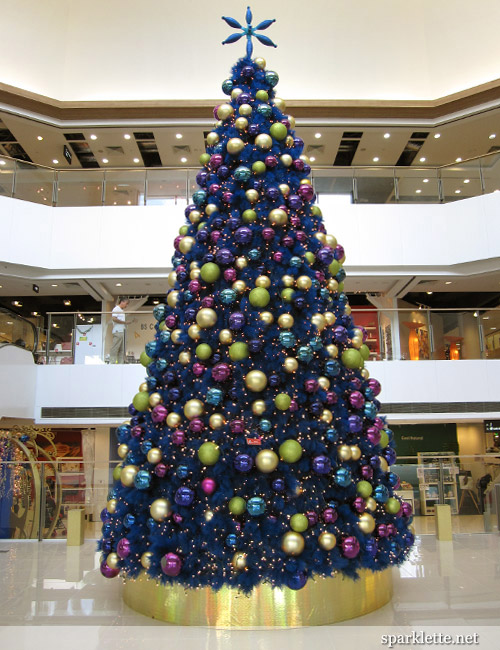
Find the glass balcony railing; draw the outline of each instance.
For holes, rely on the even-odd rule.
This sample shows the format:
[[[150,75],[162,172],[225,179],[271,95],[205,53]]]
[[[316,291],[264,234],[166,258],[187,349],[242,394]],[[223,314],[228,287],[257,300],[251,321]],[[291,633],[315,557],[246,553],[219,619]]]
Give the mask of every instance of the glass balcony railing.
[[[0,195],[57,207],[88,206],[165,205],[171,203],[185,205],[196,188],[195,176],[199,168],[97,169],[55,169],[0,156]],[[312,167],[313,183],[320,202],[322,196],[333,196],[340,200],[356,203],[376,204],[389,203],[446,203],[500,190],[500,152],[493,152],[483,156],[448,165],[433,167],[394,167],[386,166],[354,167]]]
[[[420,309],[416,308],[382,309],[352,306],[354,322],[365,330],[365,342],[371,351],[369,361],[417,360],[449,360],[500,359],[500,308],[486,309]],[[137,363],[146,343],[154,338],[156,322],[151,310],[128,312],[123,353],[116,358],[112,357],[113,338],[111,312],[52,312],[47,314],[48,322],[47,332],[40,336],[36,356],[38,363],[55,364],[76,364]]]
[[[34,354],[38,348],[38,331],[35,325],[30,321],[7,309],[0,307],[0,347],[12,345],[18,347],[28,350]]]

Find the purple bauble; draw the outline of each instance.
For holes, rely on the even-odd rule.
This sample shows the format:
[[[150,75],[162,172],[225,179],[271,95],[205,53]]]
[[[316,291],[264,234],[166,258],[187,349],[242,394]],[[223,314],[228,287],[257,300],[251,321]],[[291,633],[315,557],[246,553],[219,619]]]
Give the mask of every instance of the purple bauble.
[[[342,326],[336,326],[333,332],[335,341],[341,343],[342,343],[346,342],[348,337],[348,333],[346,328]]]
[[[204,372],[206,368],[204,365],[196,361],[193,365],[192,370],[194,375],[197,376],[201,376]]]
[[[195,433],[201,433],[204,429],[204,421],[199,418],[195,418],[189,422],[189,430]]]
[[[137,425],[138,426],[134,426],[131,430],[131,433],[134,438],[139,438],[142,436],[143,432],[143,431],[142,427]]]
[[[245,429],[245,424],[243,420],[239,419],[235,419],[230,422],[230,428],[232,432],[232,433],[239,434],[243,433]]]
[[[303,243],[307,241],[307,233],[303,231],[297,231],[295,235],[298,242]]]
[[[263,228],[262,235],[262,236],[264,240],[269,241],[273,239],[276,233],[275,233],[274,229],[270,227]]]
[[[311,527],[317,524],[319,520],[319,518],[316,512],[312,511],[306,511],[305,515],[308,521],[310,527]]]
[[[366,540],[365,545],[365,550],[370,556],[375,557],[377,553],[378,549],[378,545],[376,540],[372,537],[370,537]]]
[[[381,430],[385,427],[384,422],[380,417],[377,417],[374,421],[374,426]]]
[[[332,248],[325,246],[320,249],[316,254],[317,258],[325,265],[330,265],[334,258],[334,252]]]
[[[357,409],[361,409],[364,405],[365,404],[365,400],[363,394],[359,391],[354,391],[349,394],[349,401],[352,406]]]
[[[112,569],[107,565],[105,561],[100,564],[100,570],[102,575],[107,578],[111,578],[116,577],[119,573],[119,569]]]
[[[203,170],[200,170],[196,176],[196,180],[197,184],[201,187],[205,187],[207,181],[208,175],[207,171]],[[192,210],[189,210],[189,212],[185,215],[187,218]],[[188,211],[186,210],[192,206],[188,206],[188,208],[186,208],[185,213]],[[196,206],[194,206],[193,209],[196,209]]]
[[[396,454],[395,450],[391,447],[387,447],[384,451],[384,456],[388,464],[389,465],[393,465],[396,461]]]
[[[251,95],[248,93],[243,92],[239,95],[237,99],[237,103],[240,105],[245,104],[249,104],[252,99]]]
[[[348,420],[349,422],[349,431],[352,433],[359,433],[362,429],[363,421],[361,417],[356,415],[351,415]]]
[[[326,400],[328,404],[333,405],[331,404],[336,404],[338,400],[338,398],[337,394],[333,391],[327,391],[326,396]]]
[[[203,298],[202,303],[202,307],[205,308],[213,308],[215,304],[215,299],[211,296],[207,296]]]
[[[293,161],[292,166],[295,170],[300,171],[302,171],[304,168],[304,161],[299,158],[298,158],[294,160]]]
[[[389,523],[388,525],[387,523],[387,535],[390,536],[395,535],[397,531],[396,527],[393,523]]]
[[[258,124],[250,124],[248,127],[248,134],[253,137],[259,134],[260,131],[259,126]]]
[[[194,279],[189,282],[188,289],[193,293],[198,293],[200,290],[202,285],[198,279]]]
[[[345,256],[345,252],[343,246],[342,246],[339,244],[338,244],[335,249],[334,255],[336,260],[340,260],[341,259]]]
[[[299,407],[297,400],[293,399],[292,399],[290,403],[289,409],[287,409],[291,412],[295,412],[298,411]]]
[[[378,380],[374,379],[375,378],[371,378],[367,381],[369,386],[373,392],[373,394],[375,397],[379,395],[381,391],[381,385]]]
[[[161,560],[161,568],[164,573],[168,576],[174,577],[178,576],[181,570],[182,566],[182,562],[180,558],[177,554],[170,552],[163,556]]]
[[[229,326],[231,330],[239,330],[244,326],[245,322],[245,315],[241,312],[233,312],[229,318]]]
[[[177,323],[177,315],[173,314],[171,314],[166,317],[165,322],[166,326],[171,329],[175,328]]]
[[[213,154],[210,158],[210,166],[214,169],[215,169],[219,168],[223,161],[223,156],[220,154]]]
[[[319,386],[317,380],[313,379],[307,379],[304,384],[304,385],[306,392],[310,393],[314,393],[318,390]]]
[[[376,469],[380,467],[380,460],[379,456],[375,455],[370,457],[369,461],[372,468]]]
[[[287,585],[289,589],[295,590],[299,590],[303,588],[307,582],[307,576],[305,572],[301,571],[297,571],[291,575],[287,579]]]
[[[271,169],[277,166],[278,162],[277,158],[275,156],[269,155],[265,157],[265,163],[266,167],[271,168]]]
[[[276,251],[273,255],[273,260],[279,263],[281,263],[283,259],[283,253],[280,251]]]
[[[194,492],[191,488],[184,486],[180,486],[177,490],[174,497],[175,503],[180,506],[186,506],[184,507],[190,506],[194,499]]]
[[[225,165],[223,165],[218,168],[217,174],[219,178],[219,179],[224,180],[228,178],[230,174],[230,169]]]
[[[234,237],[237,242],[241,244],[247,244],[251,242],[252,238],[252,230],[246,226],[242,226],[236,230]]]
[[[357,377],[352,377],[350,381],[350,384],[352,388],[356,390],[360,390],[362,386],[362,381]]]
[[[379,429],[374,426],[370,426],[367,430],[366,435],[367,439],[369,440],[371,444],[375,445],[379,443],[380,441],[381,435]]]
[[[103,523],[108,523],[111,519],[111,515],[107,509],[108,508],[104,508],[101,512],[100,514],[100,518]]]
[[[338,517],[338,513],[337,512],[334,508],[330,507],[329,507],[322,511],[322,518],[324,522],[328,524],[334,524]]]
[[[117,545],[117,549],[116,551],[118,555],[121,559],[125,559],[129,555],[131,551],[130,547],[130,543],[128,539],[127,538],[124,538],[120,539]]]
[[[361,468],[361,472],[362,478],[366,480],[370,480],[373,476],[373,468],[368,465],[363,465]]]
[[[181,445],[184,444],[186,438],[185,433],[185,432],[181,430],[177,430],[172,433],[172,437],[171,439],[173,444],[177,445]]]
[[[412,514],[413,510],[411,504],[405,501],[403,501],[401,505],[401,511],[404,517],[410,517]]]
[[[252,457],[247,454],[238,454],[234,460],[234,466],[236,470],[245,473],[251,470],[253,465],[253,461]]]
[[[282,238],[281,243],[282,246],[289,248],[293,247],[294,243],[294,239],[290,235],[286,235],[286,236]]]
[[[342,552],[344,556],[350,559],[354,558],[358,555],[360,550],[360,546],[359,542],[357,538],[353,536],[349,536],[342,540]]]
[[[277,478],[273,480],[272,485],[272,489],[276,492],[283,492],[285,489],[285,482],[283,478]]]
[[[213,367],[211,373],[214,380],[218,382],[223,382],[228,380],[231,374],[231,370],[230,366],[226,363],[219,363]]]
[[[168,413],[168,412],[165,406],[161,404],[157,404],[153,409],[151,415],[153,422],[158,423],[164,421]]]
[[[244,66],[241,70],[241,75],[242,77],[247,79],[253,77],[254,73],[254,69],[253,66]]]
[[[287,202],[289,207],[295,210],[300,210],[303,206],[303,202],[301,198],[296,194],[290,194],[287,198]]]
[[[231,264],[234,260],[234,256],[231,250],[226,248],[222,248],[217,251],[215,256],[218,263],[223,265],[227,265]]]
[[[314,189],[312,185],[304,184],[302,186],[301,184],[297,190],[297,193],[302,199],[306,201],[310,201],[313,199],[314,195]],[[332,258],[333,256],[333,251],[332,253]]]
[[[233,282],[235,281],[237,277],[237,273],[235,269],[233,268],[229,268],[224,271],[224,279],[228,282]]]
[[[227,204],[231,204],[234,198],[234,197],[233,193],[232,193],[228,191],[222,193],[222,200]]]
[[[366,503],[363,497],[357,496],[359,497],[356,497],[353,503],[353,505],[355,509],[358,513],[362,513],[364,512],[366,507]]]
[[[388,537],[389,535],[387,528],[387,525],[382,523],[377,526],[377,532],[378,536],[382,538],[384,537]]]
[[[167,471],[167,467],[166,465],[162,463],[158,463],[155,467],[154,472],[159,478],[163,478],[166,475]]]
[[[277,200],[280,196],[280,192],[277,187],[272,186],[267,189],[265,193],[267,198],[268,198],[273,201]]]
[[[216,195],[217,193],[220,189],[220,185],[216,183],[212,183],[209,187],[208,190],[211,195]]]
[[[201,487],[203,491],[206,495],[212,495],[215,491],[217,486],[216,481],[212,478],[208,477],[203,479],[201,483]]]
[[[191,212],[197,210],[198,208],[197,206],[193,204],[190,204],[186,206],[185,211],[184,213],[186,218],[188,218]],[[198,173],[202,173],[207,174],[207,172],[205,172],[202,170]]]

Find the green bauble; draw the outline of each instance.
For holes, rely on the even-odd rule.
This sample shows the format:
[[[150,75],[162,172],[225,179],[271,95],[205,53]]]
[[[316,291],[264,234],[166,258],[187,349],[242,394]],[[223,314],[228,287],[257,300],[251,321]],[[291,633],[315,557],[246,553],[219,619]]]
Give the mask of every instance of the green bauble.
[[[305,515],[300,513],[296,513],[291,517],[290,522],[290,526],[294,532],[305,532],[308,528],[308,520]]]
[[[255,211],[250,209],[248,209],[243,212],[242,217],[242,218],[245,223],[249,223],[253,222],[257,219],[257,215]]]
[[[382,430],[381,433],[380,441],[379,443],[382,448],[386,448],[389,443],[389,439],[388,435],[385,430]]]
[[[279,448],[279,454],[282,459],[286,462],[291,463],[295,463],[301,458],[302,454],[302,449],[300,444],[296,440],[292,439],[288,439],[281,444]]]
[[[367,498],[371,496],[373,489],[372,485],[367,481],[366,480],[362,480],[357,483],[356,488],[357,493],[363,498]]]
[[[304,256],[306,260],[310,265],[314,264],[314,263],[316,259],[315,255],[311,252],[310,251],[306,252]]]
[[[210,358],[212,354],[212,349],[209,344],[204,343],[200,344],[196,347],[196,355],[199,359],[203,360],[206,360]]]
[[[183,236],[187,235],[189,229],[188,225],[184,225],[179,228],[179,234]]]
[[[220,454],[219,447],[215,443],[211,442],[204,442],[198,450],[198,457],[201,462],[205,465],[212,465],[216,464],[219,458]]]
[[[348,348],[342,352],[341,359],[344,366],[351,369],[358,369],[363,367],[364,363],[363,358],[359,350],[352,348]]]
[[[318,205],[313,205],[311,209],[311,214],[314,216],[322,216],[322,212]]]
[[[338,291],[339,293],[344,291],[344,282],[340,282],[342,283],[339,283],[338,287]]]
[[[249,296],[249,300],[250,304],[254,307],[263,307],[267,306],[270,300],[270,294],[265,288],[261,287],[256,287],[250,291]]]
[[[202,278],[205,282],[209,283],[213,283],[220,277],[221,271],[219,266],[214,263],[210,262],[202,265],[200,272]]]
[[[329,266],[328,269],[330,273],[334,276],[336,276],[341,267],[340,266],[339,262],[337,260],[333,260]]]
[[[120,480],[120,477],[122,469],[122,465],[118,465],[114,467],[112,475],[113,476],[113,480],[116,481]]]
[[[234,342],[229,348],[229,355],[232,361],[239,361],[248,357],[249,355],[248,345],[243,342]]]
[[[369,359],[370,354],[370,350],[368,346],[365,344],[363,344],[359,349],[359,351],[362,357],[365,361]]]
[[[199,161],[201,165],[205,165],[209,163],[210,159],[210,155],[208,153],[204,153],[200,155]]]
[[[286,302],[291,302],[295,293],[295,291],[291,288],[286,288],[281,291],[281,298]]]
[[[232,514],[236,515],[240,515],[244,513],[246,509],[246,504],[245,500],[241,497],[233,497],[229,502],[229,510]]]
[[[393,497],[391,497],[386,501],[385,506],[386,511],[390,514],[394,514],[394,515],[398,513],[401,507],[399,500]]]
[[[277,122],[271,125],[270,129],[270,133],[273,138],[279,141],[284,140],[287,135],[287,128],[283,123]]]
[[[278,409],[282,411],[286,411],[290,407],[291,401],[291,397],[285,393],[281,393],[276,396],[275,401],[275,405]]]
[[[267,91],[261,89],[256,92],[256,99],[260,101],[267,102],[269,98]]]
[[[145,351],[142,351],[140,357],[140,363],[145,367],[146,367],[154,360],[148,356]]]
[[[266,170],[266,166],[264,162],[262,161],[257,161],[252,164],[252,170],[255,174],[259,175],[264,173]]]
[[[132,401],[133,405],[137,411],[147,411],[150,405],[149,402],[149,393],[146,391],[140,392],[135,395]]]

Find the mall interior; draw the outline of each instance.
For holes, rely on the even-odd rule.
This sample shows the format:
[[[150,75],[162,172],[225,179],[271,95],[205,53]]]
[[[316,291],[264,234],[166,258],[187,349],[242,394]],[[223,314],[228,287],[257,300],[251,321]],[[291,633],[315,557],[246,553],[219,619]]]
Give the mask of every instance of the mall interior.
[[[165,301],[174,246],[214,122],[213,108],[223,100],[221,84],[243,50],[242,42],[221,47],[230,30],[220,15],[243,19],[247,3],[223,0],[216,6],[196,0],[178,4],[153,0],[68,3],[63,0],[20,0],[3,6],[2,64],[0,75],[0,415],[0,638],[9,648],[48,647],[68,634],[75,648],[148,648],[160,639],[194,648],[301,647],[316,642],[333,649],[356,641],[379,648],[383,633],[458,629],[479,634],[478,647],[493,648],[500,612],[500,92],[499,4],[488,0],[478,5],[460,0],[373,3],[368,0],[282,4],[253,0],[255,20],[277,18],[268,33],[277,49],[256,43],[255,50],[279,76],[277,92],[296,121],[325,226],[346,249],[346,290],[356,323],[368,332],[368,372],[382,383],[381,410],[394,433],[398,458],[392,469],[401,479],[398,495],[413,506],[416,542],[406,562],[393,569],[394,594],[390,603],[366,616],[332,626],[245,630],[169,625],[132,611],[122,600],[122,582],[101,577],[97,545],[114,469],[121,461],[114,432],[129,416],[128,405],[146,375],[139,357],[154,334],[153,308]],[[123,358],[112,359],[112,310],[121,296],[129,299]],[[450,505],[452,541],[439,538],[435,506]],[[70,511],[83,513],[83,545],[66,545],[73,533]]]

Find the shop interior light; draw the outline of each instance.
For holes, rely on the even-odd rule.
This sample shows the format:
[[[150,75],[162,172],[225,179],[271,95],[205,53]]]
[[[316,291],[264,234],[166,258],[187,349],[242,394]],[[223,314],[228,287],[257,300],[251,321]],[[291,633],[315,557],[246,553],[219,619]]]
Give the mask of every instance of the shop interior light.
[[[115,286],[117,287],[121,287],[122,285],[122,283],[116,283]]]
[[[419,160],[419,162],[424,162],[426,161],[426,157],[421,157]]]
[[[64,305],[67,306],[71,306],[71,300],[67,299],[64,300]]]
[[[464,184],[466,184],[470,183],[470,179],[464,179]]]
[[[182,157],[181,160],[182,163],[186,163],[187,162],[187,158],[186,157]]]
[[[456,158],[455,162],[459,163],[462,162],[462,158],[461,157],[457,157],[459,158]]]
[[[131,135],[127,133],[125,134],[124,135],[124,139],[129,140],[131,139]]]
[[[496,138],[496,134],[494,133],[493,133],[489,135],[489,139],[494,139]]]
[[[383,137],[386,139],[390,138],[391,133],[390,135],[390,133],[385,133]]]
[[[180,133],[176,133],[176,139],[182,139],[183,137],[184,136]]]
[[[436,133],[435,135],[434,133],[434,138],[437,139],[438,139],[442,136],[441,135],[440,133]]]
[[[452,281],[446,281],[445,284],[448,285],[452,284]]]
[[[91,140],[95,140],[97,139],[97,135],[93,134],[91,134],[90,137]]]
[[[133,161],[134,163],[138,163],[140,162],[139,158],[134,158]]]
[[[428,183],[429,181],[429,179],[425,178],[424,180],[423,178],[423,183]]]
[[[317,159],[313,156],[311,156],[310,159],[311,162],[315,162],[316,160]]]
[[[43,141],[43,136],[39,136],[41,135],[37,136],[37,140],[39,141]]]
[[[4,160],[0,160],[0,165],[6,165],[6,161]]]
[[[59,163],[58,159],[54,159],[52,160],[53,164],[57,164]]]
[[[421,193],[422,190],[421,189],[417,189],[416,192],[417,194]]]
[[[434,293],[432,291],[428,291],[426,292],[428,295],[432,295]]]
[[[376,155],[373,159],[373,162],[379,162],[380,158],[377,156]]]
[[[103,158],[102,161],[102,163],[106,164],[110,161],[106,158]]]
[[[320,132],[316,132],[318,133],[315,133],[315,138],[318,139],[322,137],[322,134]]]

